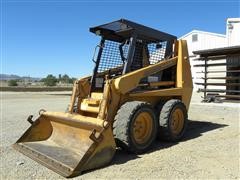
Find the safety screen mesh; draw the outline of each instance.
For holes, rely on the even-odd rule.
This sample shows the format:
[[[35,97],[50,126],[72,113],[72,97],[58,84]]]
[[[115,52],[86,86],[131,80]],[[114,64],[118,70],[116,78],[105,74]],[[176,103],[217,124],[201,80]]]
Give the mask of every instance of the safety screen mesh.
[[[152,43],[148,44],[149,60],[150,64],[155,64],[160,61],[164,59],[166,50],[167,42],[168,41],[163,41],[165,42],[156,43]]]
[[[123,61],[120,52],[120,47],[121,43],[108,40],[105,40],[105,41],[101,57],[98,69],[98,73],[103,72],[109,70],[113,68],[117,68],[118,67],[123,66]],[[124,55],[125,59],[128,53],[128,44],[124,44],[122,48],[123,52],[123,57]]]
[[[135,45],[135,50],[132,63],[131,67],[131,71],[136,70],[142,68],[143,64],[143,49],[144,45],[141,41],[137,41]]]

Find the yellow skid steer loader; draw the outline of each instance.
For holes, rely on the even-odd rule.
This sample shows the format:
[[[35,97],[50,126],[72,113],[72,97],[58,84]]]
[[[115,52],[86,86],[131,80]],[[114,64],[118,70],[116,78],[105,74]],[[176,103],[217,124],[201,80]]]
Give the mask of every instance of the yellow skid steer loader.
[[[149,149],[157,137],[164,140],[173,141],[178,141],[183,136],[186,129],[187,121],[187,113],[192,93],[192,80],[188,54],[186,41],[180,40],[178,41],[175,36],[123,19],[91,28],[90,31],[101,37],[100,44],[96,47],[93,60],[95,64],[92,76],[87,77],[77,80],[74,84],[71,100],[67,112],[52,112],[41,110],[40,115],[34,122],[31,115],[28,120],[32,125],[13,146],[19,151],[65,177],[71,177],[79,175],[85,170],[94,169],[106,165],[111,161],[117,146],[131,153],[142,153]]]

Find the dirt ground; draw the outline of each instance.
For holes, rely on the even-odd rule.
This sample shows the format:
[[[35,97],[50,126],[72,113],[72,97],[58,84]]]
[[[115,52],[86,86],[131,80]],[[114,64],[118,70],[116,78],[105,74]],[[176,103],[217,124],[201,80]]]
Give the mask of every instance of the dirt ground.
[[[157,141],[154,145],[151,151],[142,155],[134,155],[118,150],[111,164],[106,167],[92,171],[87,172],[82,175],[74,179],[200,179],[240,179],[240,171],[239,167],[240,157],[239,137],[240,131],[240,104],[234,103],[213,104],[213,103],[200,104],[200,95],[195,93],[192,100],[189,112],[189,118],[190,122],[184,139],[178,143],[169,143]],[[25,120],[29,114],[35,114],[42,108],[54,111],[64,111],[71,96],[66,96],[64,92],[52,93],[48,93],[40,92],[36,93],[18,92],[3,92],[1,95],[1,117],[0,130],[1,134],[0,151],[0,179],[62,179],[64,178],[14,150],[11,146],[23,133],[29,127],[29,123]]]

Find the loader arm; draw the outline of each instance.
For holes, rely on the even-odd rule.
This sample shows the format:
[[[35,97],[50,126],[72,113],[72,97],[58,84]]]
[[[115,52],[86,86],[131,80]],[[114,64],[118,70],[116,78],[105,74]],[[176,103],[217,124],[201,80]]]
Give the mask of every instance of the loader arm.
[[[92,77],[88,76],[86,77],[85,77],[75,81],[73,87],[71,99],[68,110],[69,113],[73,113],[74,107],[76,101],[77,99],[77,108],[78,110],[82,99],[86,97],[89,93],[90,88],[90,84],[89,79]]]
[[[161,89],[148,92],[138,93],[131,94],[131,96],[144,96],[148,93],[148,96],[156,96],[156,94],[159,96],[171,96],[176,95],[180,96],[186,107],[189,108],[193,86],[192,83],[191,69],[189,59],[186,41],[180,40],[175,42],[174,53],[174,57],[170,59],[160,61],[159,63],[152,65],[146,67],[132,72],[124,75],[114,80],[114,84],[117,91],[122,94],[125,94],[129,92],[139,86],[139,81],[143,78],[153,74],[164,70],[170,67],[177,65],[176,77],[175,88],[164,90],[166,89]],[[167,85],[172,82],[166,82]]]
[[[114,84],[116,89],[122,94],[124,94],[132,90],[138,86],[141,79],[148,76],[161,71],[168,68],[173,66],[177,64],[177,57],[175,57],[170,59],[162,61],[156,64],[152,65],[146,67],[132,72],[124,75],[116,79],[115,78]]]

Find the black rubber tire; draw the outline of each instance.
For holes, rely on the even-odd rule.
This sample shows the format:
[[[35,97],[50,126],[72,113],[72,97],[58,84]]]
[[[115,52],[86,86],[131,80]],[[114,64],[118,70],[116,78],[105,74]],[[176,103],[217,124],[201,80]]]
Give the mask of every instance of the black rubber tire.
[[[162,140],[173,142],[179,141],[184,135],[185,132],[187,127],[188,122],[188,118],[186,106],[183,104],[181,100],[175,99],[171,99],[164,104],[160,113],[159,122],[159,127],[158,138]],[[172,113],[176,108],[180,108],[182,110],[184,118],[184,122],[183,127],[180,133],[176,135],[175,133],[174,135],[170,127]]]
[[[149,149],[153,142],[156,138],[157,130],[157,121],[156,116],[154,112],[154,110],[151,105],[145,102],[137,101],[131,101],[133,102],[128,102],[122,105],[118,111],[113,124],[113,132],[114,136],[117,146],[129,152],[135,153],[139,154],[145,152]],[[143,144],[138,144],[134,139],[132,134],[134,121],[138,114],[145,111],[149,113],[151,116],[153,121],[152,123],[153,125],[151,135],[150,134],[148,141]]]
[[[154,110],[155,108],[156,117],[159,118],[160,117],[160,113],[163,107],[163,106],[166,102],[166,100],[164,101],[159,101],[155,107]]]
[[[160,130],[159,126],[160,128],[159,122],[160,114],[164,104],[166,103],[166,100],[161,100],[163,101],[159,101],[155,107],[154,107],[157,120],[157,128],[158,126],[157,131],[157,139],[161,139],[159,130]]]

